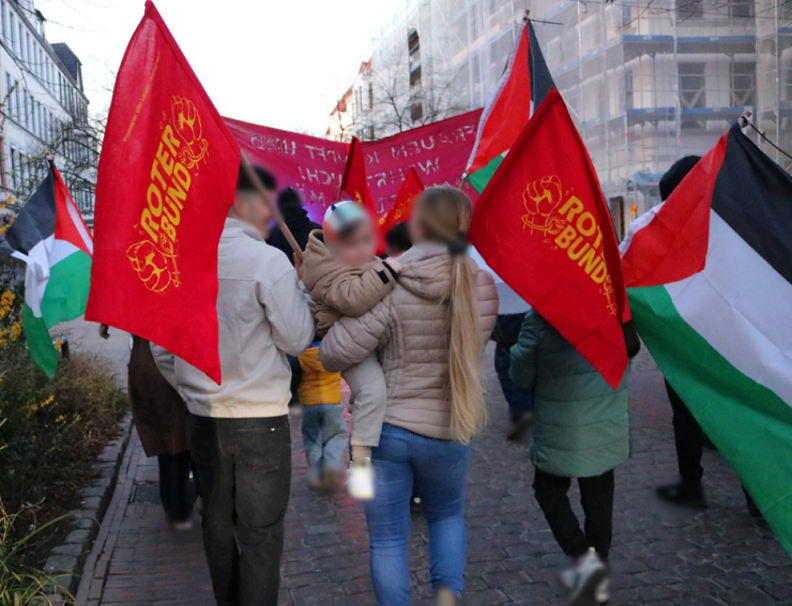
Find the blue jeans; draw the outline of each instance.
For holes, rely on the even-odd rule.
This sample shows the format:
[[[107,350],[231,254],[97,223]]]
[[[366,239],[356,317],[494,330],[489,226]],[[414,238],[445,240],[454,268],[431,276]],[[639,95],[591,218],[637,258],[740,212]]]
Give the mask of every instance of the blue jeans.
[[[533,412],[534,406],[533,395],[531,391],[518,388],[512,381],[509,375],[511,361],[509,353],[504,352],[500,347],[496,347],[494,358],[494,363],[496,372],[509,408],[510,420],[514,422],[522,418],[526,413]]]
[[[494,338],[497,344],[494,356],[494,366],[506,400],[509,407],[510,419],[513,423],[522,418],[525,414],[534,410],[534,399],[532,391],[518,388],[510,378],[509,371],[511,362],[510,355],[510,349],[517,341],[525,313],[521,314],[499,315],[494,333]]]
[[[316,480],[320,477],[322,469],[326,466],[336,471],[340,471],[343,467],[343,455],[347,440],[346,427],[343,415],[343,404],[307,405],[303,406],[302,427],[302,434],[307,461],[309,466],[308,474]]]
[[[378,606],[408,606],[410,602],[410,575],[408,559],[408,546],[411,528],[410,501],[413,490],[421,496],[423,513],[428,525],[432,583],[435,591],[444,586],[460,595],[464,588],[463,576],[466,562],[467,538],[464,517],[466,483],[471,451],[470,447],[456,442],[428,438],[386,423],[382,430],[379,446],[373,449],[372,457],[375,474],[375,498],[366,504],[366,514],[370,540],[370,556],[371,574]]]

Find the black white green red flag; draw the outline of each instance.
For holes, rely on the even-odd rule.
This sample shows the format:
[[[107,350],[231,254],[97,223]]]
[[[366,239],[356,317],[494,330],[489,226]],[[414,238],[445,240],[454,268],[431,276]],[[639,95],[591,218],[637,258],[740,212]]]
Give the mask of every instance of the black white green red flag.
[[[26,263],[25,288],[25,303],[23,309],[23,327],[31,357],[50,378],[54,377],[58,364],[58,354],[49,335],[49,329],[58,323],[76,318],[84,314],[89,290],[93,248],[92,237],[58,170],[50,162],[48,174],[16,217],[0,245],[0,251]]]
[[[532,23],[526,19],[521,26],[520,33],[494,95],[485,108],[480,119],[476,140],[465,171],[466,178],[477,192],[481,193],[526,125],[528,121],[554,84],[541,50]]]
[[[635,221],[622,244],[623,274],[636,327],[665,376],[738,475],[788,552],[792,555],[792,483],[780,478],[792,478],[792,238],[792,179],[745,136],[736,124],[694,168],[666,202]]]

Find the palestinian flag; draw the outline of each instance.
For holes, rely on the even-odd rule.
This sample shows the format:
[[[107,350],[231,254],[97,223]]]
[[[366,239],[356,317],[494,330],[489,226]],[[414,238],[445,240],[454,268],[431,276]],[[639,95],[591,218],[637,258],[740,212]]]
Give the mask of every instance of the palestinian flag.
[[[519,38],[513,49],[494,96],[485,108],[480,119],[476,140],[465,173],[466,178],[477,192],[481,193],[527,123],[550,89],[555,87],[542,53],[533,26],[529,20],[524,20]]]
[[[50,161],[49,173],[22,209],[5,235],[5,241],[0,243],[0,251],[27,263],[25,282],[25,303],[23,309],[23,327],[31,357],[49,378],[53,378],[58,365],[58,354],[49,335],[49,329],[58,323],[76,318],[84,314],[89,290],[93,248],[92,237],[59,172]]]
[[[666,202],[636,221],[622,244],[623,272],[635,324],[661,370],[738,475],[788,552],[792,554],[792,427],[792,179],[750,141],[736,124],[686,177]]]

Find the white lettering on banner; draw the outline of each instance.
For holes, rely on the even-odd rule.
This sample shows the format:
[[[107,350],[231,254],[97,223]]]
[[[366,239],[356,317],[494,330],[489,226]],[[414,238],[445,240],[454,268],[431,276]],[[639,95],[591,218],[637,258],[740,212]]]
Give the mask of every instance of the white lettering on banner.
[[[432,172],[439,172],[440,168],[440,157],[435,157],[434,160],[430,159],[423,161],[418,161],[417,163],[418,167],[422,170],[424,174],[428,174]]]
[[[305,149],[307,150],[312,160],[318,160],[335,163],[345,161],[345,157],[342,158],[335,150],[322,146],[304,144]]]
[[[295,156],[297,152],[296,142],[276,137],[257,135],[250,138],[250,141],[252,146],[263,151],[278,154]]]
[[[429,144],[427,144],[425,139],[423,137],[420,141],[421,147],[425,150],[430,150],[434,149],[435,145],[435,141],[433,136],[429,136]]]
[[[333,184],[334,180],[337,180],[340,186],[340,176],[321,169],[312,169],[308,167],[298,166],[298,170],[303,181],[304,181],[321,185],[329,185]]]
[[[372,175],[373,180],[374,179],[376,187],[381,187],[388,184],[387,173],[383,172],[379,172]]]
[[[375,164],[379,163],[380,159],[379,160],[378,152],[374,151],[372,152],[365,152],[366,154],[366,164],[368,165]]]

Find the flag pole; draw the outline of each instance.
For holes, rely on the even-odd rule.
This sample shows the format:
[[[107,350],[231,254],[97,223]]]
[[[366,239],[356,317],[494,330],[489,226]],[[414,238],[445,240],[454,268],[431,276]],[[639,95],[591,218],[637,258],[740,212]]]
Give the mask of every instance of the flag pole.
[[[254,187],[264,200],[271,210],[282,233],[293,250],[296,257],[301,261],[303,260],[303,252],[284,220],[282,215],[279,210],[275,205],[271,204],[269,196],[257,174],[247,159],[243,151],[241,153],[241,163],[246,173],[250,179]]]

